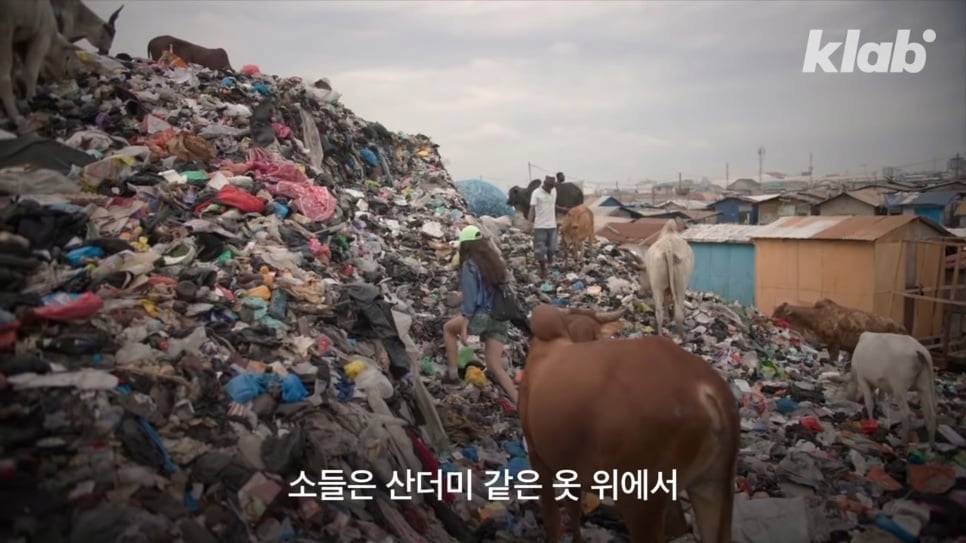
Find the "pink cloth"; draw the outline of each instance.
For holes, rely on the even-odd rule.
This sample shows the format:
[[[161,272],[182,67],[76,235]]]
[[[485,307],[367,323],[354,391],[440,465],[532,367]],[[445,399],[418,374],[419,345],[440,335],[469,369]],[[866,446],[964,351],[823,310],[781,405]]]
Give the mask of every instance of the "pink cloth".
[[[292,199],[297,210],[311,220],[321,222],[328,221],[334,214],[337,202],[325,187],[315,186],[296,164],[277,155],[256,147],[250,151],[248,161],[243,164],[222,164],[221,168],[226,169],[234,173],[254,172],[256,178],[265,183],[270,193]]]
[[[287,126],[281,123],[272,123],[272,127],[276,137],[279,139],[287,139],[291,136],[292,130]]]
[[[243,66],[240,70],[242,74],[249,76],[255,75],[261,73],[259,67],[256,65],[248,64]]]

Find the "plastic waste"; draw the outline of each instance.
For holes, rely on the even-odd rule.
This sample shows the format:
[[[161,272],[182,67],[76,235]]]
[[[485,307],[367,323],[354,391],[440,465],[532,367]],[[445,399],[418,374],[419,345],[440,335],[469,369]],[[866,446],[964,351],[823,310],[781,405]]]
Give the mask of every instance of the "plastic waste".
[[[464,378],[466,382],[478,387],[479,388],[484,388],[489,383],[485,375],[481,369],[475,366],[471,366],[466,369]]]
[[[102,248],[95,246],[85,246],[71,251],[66,254],[65,257],[69,264],[74,267],[79,267],[84,265],[91,261],[104,257],[105,253]]]
[[[308,396],[308,392],[297,375],[290,374],[281,380],[282,391],[282,401],[286,403],[292,403],[301,401]]]
[[[259,374],[243,373],[234,377],[225,385],[224,389],[234,402],[243,404],[266,392],[272,380],[273,376],[265,374]]]
[[[90,317],[99,311],[103,306],[103,300],[94,293],[87,292],[77,296],[73,300],[62,303],[54,303],[34,309],[31,313],[33,317],[45,320],[62,321],[68,321],[85,319]]]

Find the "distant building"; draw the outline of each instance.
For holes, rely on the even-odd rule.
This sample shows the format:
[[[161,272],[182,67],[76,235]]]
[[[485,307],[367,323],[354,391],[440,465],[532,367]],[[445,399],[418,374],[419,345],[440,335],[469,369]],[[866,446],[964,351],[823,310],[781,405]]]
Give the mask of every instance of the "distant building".
[[[757,224],[758,217],[756,203],[746,197],[733,196],[727,197],[708,205],[708,209],[713,210],[718,213],[717,219],[717,223],[722,224]]]
[[[750,237],[760,227],[752,225],[721,224],[719,225],[697,225],[690,227],[682,233],[682,237],[687,240],[693,251],[695,266],[689,282],[689,289],[704,292],[712,292],[729,301],[734,301],[750,307],[755,304],[755,250]]]
[[[759,195],[749,197],[757,200],[757,224],[766,225],[782,217],[799,216],[807,216],[812,214],[813,205],[816,201],[814,197],[793,193],[774,195]]]
[[[596,235],[616,244],[633,244],[643,246],[648,246],[656,239],[664,225],[670,220],[668,219],[661,219],[645,218],[630,222],[609,224],[597,230]]]
[[[761,185],[752,179],[748,178],[740,178],[728,185],[727,190],[735,193],[747,195],[757,194],[761,193]]]
[[[958,155],[950,159],[947,164],[947,168],[948,172],[954,175],[958,172],[959,176],[966,176],[966,158],[965,158]]]
[[[872,312],[904,324],[915,337],[937,335],[942,325],[941,318],[935,318],[934,303],[923,300],[911,301],[893,293],[905,291],[909,285],[918,285],[927,293],[938,286],[937,268],[941,260],[939,245],[925,250],[928,254],[903,249],[903,241],[940,238],[951,234],[934,222],[910,215],[862,217],[833,217],[829,216],[789,217],[758,228],[750,236],[755,247],[755,304],[762,313],[770,314],[778,304],[810,305],[825,297],[842,305]],[[930,259],[938,265],[929,266]]]
[[[885,203],[885,197],[883,193],[871,188],[867,188],[854,191],[844,192],[815,205],[819,215],[832,216],[857,216],[880,215],[886,214]]]
[[[899,210],[902,214],[913,215],[930,219],[940,225],[953,225],[955,211],[961,198],[959,192],[950,192],[934,191],[932,192],[906,193],[899,193],[886,196],[887,206],[891,210]]]

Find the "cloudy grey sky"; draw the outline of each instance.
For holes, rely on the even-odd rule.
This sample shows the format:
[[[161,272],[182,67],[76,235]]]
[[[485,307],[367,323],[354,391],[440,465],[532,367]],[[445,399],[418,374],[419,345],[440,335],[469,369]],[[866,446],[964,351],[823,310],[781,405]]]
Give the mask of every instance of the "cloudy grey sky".
[[[144,55],[149,38],[168,33],[207,46],[225,46],[234,67],[253,62],[267,73],[329,78],[350,109],[393,130],[426,133],[437,141],[455,179],[483,176],[505,186],[526,181],[527,162],[597,183],[676,179],[677,173],[723,181],[728,161],[732,177],[757,177],[757,146],[766,147],[765,170],[796,175],[807,168],[809,151],[814,153],[816,174],[870,171],[888,165],[932,166],[933,161],[966,152],[966,2],[687,2],[393,3],[384,2],[152,1],[126,1],[113,51]],[[926,67],[919,74],[803,74],[802,65],[808,31],[814,28],[825,30],[824,41],[844,41],[846,28],[861,28],[861,41],[895,41],[896,29],[909,28],[918,43],[927,27],[936,31],[936,42],[927,45]],[[88,1],[105,18],[122,1]]]

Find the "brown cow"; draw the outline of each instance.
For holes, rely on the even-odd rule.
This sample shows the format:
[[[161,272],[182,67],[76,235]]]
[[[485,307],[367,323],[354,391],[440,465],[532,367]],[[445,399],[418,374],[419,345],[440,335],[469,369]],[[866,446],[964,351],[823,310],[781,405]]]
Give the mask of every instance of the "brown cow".
[[[220,70],[225,71],[232,70],[226,51],[222,48],[212,49],[197,45],[187,41],[166,35],[153,38],[148,45],[148,53],[151,59],[159,60],[165,51],[170,51],[187,62],[200,65],[213,70]]]
[[[535,307],[530,321],[533,334],[520,393],[519,410],[531,461],[542,482],[540,493],[547,541],[557,541],[560,535],[559,509],[551,483],[559,470],[575,470],[582,489],[591,489],[596,471],[617,470],[620,475],[647,469],[652,482],[658,471],[665,478],[676,469],[676,485],[687,491],[695,512],[697,530],[704,543],[730,541],[733,489],[738,443],[739,421],[735,400],[727,384],[704,360],[680,348],[670,338],[655,336],[623,340],[600,340],[577,344],[571,334],[574,321],[548,304]],[[634,541],[663,541],[669,494],[658,493],[641,500],[631,495],[619,495],[615,503]],[[579,518],[579,503],[572,500],[565,502],[573,517]],[[574,524],[574,541],[580,541],[579,524]]]
[[[794,306],[784,302],[773,311],[773,318],[787,321],[792,328],[802,333],[808,338],[816,338],[827,346],[830,358],[833,362],[838,360],[840,350],[844,349],[851,354],[854,350],[862,333],[867,331],[871,332],[907,334],[906,328],[891,319],[860,310],[842,306],[829,299],[824,299],[815,303],[813,307],[803,306]]]
[[[560,228],[563,244],[570,254],[577,257],[579,252],[582,257],[585,247],[592,247],[595,235],[593,214],[590,209],[583,205],[578,205],[567,212],[562,219]]]

